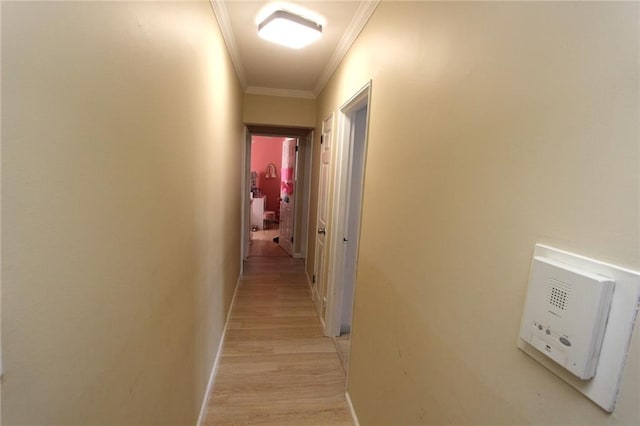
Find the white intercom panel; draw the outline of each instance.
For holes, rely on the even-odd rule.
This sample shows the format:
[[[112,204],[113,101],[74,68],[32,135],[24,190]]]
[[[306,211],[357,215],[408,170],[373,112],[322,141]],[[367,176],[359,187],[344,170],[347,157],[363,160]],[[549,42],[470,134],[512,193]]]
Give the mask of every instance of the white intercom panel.
[[[610,278],[571,266],[546,257],[537,256],[533,259],[526,300],[520,331],[520,338],[582,380],[591,379],[595,375],[614,290],[615,282]]]

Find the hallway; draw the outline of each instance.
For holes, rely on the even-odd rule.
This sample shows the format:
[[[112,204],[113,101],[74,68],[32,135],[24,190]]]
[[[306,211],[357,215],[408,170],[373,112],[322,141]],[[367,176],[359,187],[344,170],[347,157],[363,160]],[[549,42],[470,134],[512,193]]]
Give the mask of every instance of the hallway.
[[[351,425],[344,397],[346,379],[332,340],[323,336],[321,326],[314,309],[304,271],[304,261],[280,257],[253,257],[245,262],[245,272],[241,279],[232,311],[204,423],[208,425],[242,424],[315,425]]]
[[[259,1],[24,1],[1,2],[1,143],[0,424],[5,425],[197,425],[206,424],[427,425],[639,425],[640,413],[640,332],[636,315],[625,315],[625,326],[617,327],[617,303],[612,302],[602,339],[617,340],[619,374],[600,368],[589,383],[527,344],[526,301],[537,247],[544,246],[636,272],[637,297],[629,293],[624,302],[640,308],[640,2],[456,2],[398,1],[288,2],[315,9],[324,19],[325,36],[307,49],[286,51],[259,37],[257,21],[283,4]],[[266,179],[268,164],[249,170],[252,135],[284,135],[300,138],[297,167],[279,167],[268,177],[280,191],[254,220],[246,205],[253,170]],[[347,381],[331,338],[325,338],[309,292],[315,280],[329,335],[353,329]],[[269,224],[268,232],[247,232],[273,210],[283,190],[298,208]],[[595,403],[581,391],[606,382],[614,405]],[[283,225],[277,242],[305,263],[283,255],[283,248],[273,242],[276,221]],[[565,354],[578,349],[544,333]],[[358,221],[349,206],[358,193],[362,204]],[[576,293],[575,313],[593,312]],[[344,291],[345,273],[355,278],[354,291]],[[364,179],[354,184],[356,159]],[[367,142],[356,152],[355,133]],[[604,342],[602,360],[613,361]],[[626,295],[616,283],[614,298]],[[344,252],[354,255],[345,269]],[[351,25],[342,37],[337,27]]]

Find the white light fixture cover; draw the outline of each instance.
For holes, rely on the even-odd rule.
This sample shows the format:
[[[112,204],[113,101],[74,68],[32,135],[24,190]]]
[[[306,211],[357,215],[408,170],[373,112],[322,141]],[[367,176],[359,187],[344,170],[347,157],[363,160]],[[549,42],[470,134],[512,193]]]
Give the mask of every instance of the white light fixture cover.
[[[261,38],[273,42],[292,48],[297,49],[301,48],[319,39],[322,34],[322,26],[312,21],[284,10],[278,10],[270,15],[258,25],[258,33]]]

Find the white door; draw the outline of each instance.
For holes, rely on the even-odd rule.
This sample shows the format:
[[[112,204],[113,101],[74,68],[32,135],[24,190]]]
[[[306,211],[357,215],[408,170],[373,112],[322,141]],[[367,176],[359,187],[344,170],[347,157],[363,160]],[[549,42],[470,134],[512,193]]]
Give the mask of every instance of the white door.
[[[280,193],[280,214],[279,237],[279,244],[289,255],[293,255],[294,217],[295,170],[296,150],[297,140],[293,138],[288,138],[283,142],[282,153],[281,184]]]
[[[321,146],[319,178],[318,203],[316,230],[315,258],[313,284],[313,300],[320,317],[323,322],[325,317],[327,298],[327,281],[325,271],[327,223],[328,219],[328,191],[330,175],[331,146],[332,142],[332,128],[333,114],[323,122],[321,138]]]
[[[359,91],[340,109],[335,147],[335,179],[331,223],[331,228],[326,273],[329,285],[327,306],[325,319],[325,333],[330,336],[340,336],[343,332],[348,333],[351,327],[358,254],[358,246],[364,177],[368,119],[368,105],[370,94],[370,82]]]

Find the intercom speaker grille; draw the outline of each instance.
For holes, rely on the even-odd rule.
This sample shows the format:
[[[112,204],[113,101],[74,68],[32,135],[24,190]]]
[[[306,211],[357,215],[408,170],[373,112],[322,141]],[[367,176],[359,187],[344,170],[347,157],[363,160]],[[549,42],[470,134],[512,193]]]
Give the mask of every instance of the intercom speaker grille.
[[[548,295],[548,300],[549,304],[563,311],[567,309],[568,300],[570,293],[571,288],[569,284],[563,281],[556,278],[550,278],[549,282]]]

